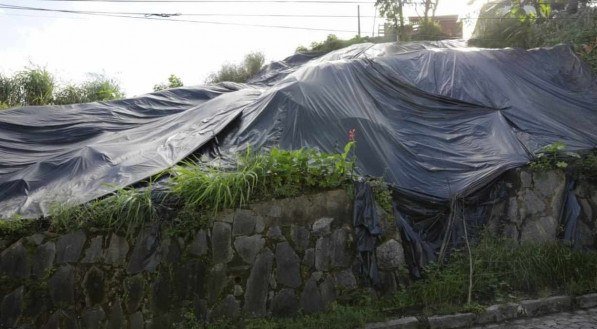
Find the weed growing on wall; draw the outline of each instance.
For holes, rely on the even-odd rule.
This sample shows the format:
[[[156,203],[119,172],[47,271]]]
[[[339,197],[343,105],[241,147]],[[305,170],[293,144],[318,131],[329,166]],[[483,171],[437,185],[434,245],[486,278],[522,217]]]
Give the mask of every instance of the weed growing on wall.
[[[224,168],[189,162],[179,165],[172,170],[170,183],[171,197],[179,201],[179,210],[172,222],[170,233],[175,234],[207,226],[207,212],[214,212],[226,208],[237,208],[256,200],[273,197],[278,198],[297,196],[303,193],[340,187],[349,182],[353,177],[354,160],[350,158],[350,153],[355,145],[354,141],[347,144],[343,153],[330,154],[311,149],[287,150],[273,149],[265,153],[256,153],[249,150],[240,155],[233,168]],[[64,232],[91,227],[118,231],[130,235],[146,223],[158,219],[157,207],[160,202],[152,198],[152,183],[143,189],[129,188],[119,189],[110,196],[81,205],[75,206],[58,204],[53,206],[50,212],[51,230],[58,232]]]
[[[555,142],[545,146],[538,152],[537,152],[535,160],[531,162],[530,167],[532,170],[539,171],[546,171],[556,169],[564,169],[568,167],[568,160],[571,158],[580,158],[580,156],[573,152],[565,152],[566,146],[563,142]]]
[[[544,291],[578,294],[597,290],[597,252],[588,252],[574,251],[562,243],[530,244],[519,245],[514,241],[486,236],[472,250],[474,271],[473,292],[473,300],[478,303],[504,302],[516,295],[536,295]],[[416,282],[403,293],[397,296],[396,303],[400,305],[416,304],[433,309],[449,306],[460,306],[465,304],[467,300],[468,276],[468,257],[465,251],[455,253],[449,263],[443,267],[433,263],[425,269],[423,280]]]
[[[341,294],[328,312],[287,319],[247,319],[244,324],[244,328],[268,328],[275,329],[290,328],[305,329],[326,328],[331,329],[362,328],[365,323],[380,321],[385,318],[413,314],[442,314],[460,312],[479,312],[484,310],[484,305],[553,293],[580,294],[597,291],[597,252],[575,251],[562,243],[534,244],[526,244],[520,245],[515,241],[487,236],[483,236],[478,244],[471,248],[474,268],[473,303],[467,303],[469,278],[469,267],[468,252],[464,250],[456,251],[446,265],[431,264],[425,268],[423,279],[411,283],[392,296],[384,299],[372,298],[371,293],[364,290],[351,292],[347,295]],[[215,329],[236,328],[230,323],[218,323],[207,326]]]
[[[183,200],[185,204],[192,207],[217,211],[224,208],[233,208],[245,205],[252,200],[268,197],[282,198],[296,196],[302,193],[318,190],[339,187],[349,181],[353,173],[354,161],[348,157],[354,145],[353,141],[346,145],[343,153],[335,154],[324,153],[314,149],[284,150],[275,148],[265,153],[254,153],[249,149],[239,157],[234,168],[226,169],[193,163],[186,163],[173,169],[172,186],[172,192]]]
[[[141,227],[147,222],[153,220],[157,217],[157,212],[153,199],[151,185],[144,189],[119,189],[110,196],[78,206],[58,205],[53,206],[51,210],[51,229],[58,232],[66,232],[75,230],[86,227],[91,227],[108,229],[120,232],[124,232],[128,236],[132,235],[135,230]]]
[[[42,221],[28,219],[24,219],[18,217],[7,220],[0,220],[0,237],[6,239],[10,239],[14,237],[20,237],[25,236],[32,233],[38,229],[38,225]]]

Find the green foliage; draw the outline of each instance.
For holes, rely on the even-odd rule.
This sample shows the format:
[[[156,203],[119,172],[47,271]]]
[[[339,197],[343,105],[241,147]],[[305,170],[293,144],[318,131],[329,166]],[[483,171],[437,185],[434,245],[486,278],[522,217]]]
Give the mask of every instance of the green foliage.
[[[215,83],[227,81],[243,83],[247,81],[259,71],[265,62],[264,54],[260,52],[255,52],[245,55],[245,56],[242,64],[224,64],[217,73],[210,74],[206,81],[208,83]]]
[[[204,327],[201,322],[198,321],[195,315],[192,307],[188,306],[184,308],[179,321],[173,324],[173,328],[178,329],[203,329]]]
[[[409,285],[393,296],[380,300],[362,291],[358,291],[338,296],[338,300],[328,312],[285,319],[255,319],[245,320],[244,328],[295,328],[299,329],[332,328],[360,328],[366,323],[380,321],[390,316],[426,313],[482,312],[485,305],[513,300],[521,296],[535,296],[543,292],[581,294],[597,290],[597,252],[574,251],[565,245],[557,243],[519,245],[518,242],[487,236],[483,236],[479,243],[472,250],[474,273],[473,292],[474,302],[467,304],[469,266],[468,253],[464,251],[456,251],[447,265],[430,264],[424,271],[424,278]],[[214,324],[210,328],[230,328],[230,323],[220,325]]]
[[[158,91],[164,90],[166,89],[182,87],[183,83],[181,79],[177,76],[173,74],[171,74],[168,79],[168,83],[163,83],[154,85],[153,89],[157,92]]]
[[[472,254],[474,270],[473,299],[479,303],[502,302],[516,295],[534,295],[545,290],[561,293],[582,293],[597,290],[597,278],[594,274],[597,269],[597,253],[576,251],[560,243],[536,244],[519,244],[513,241],[491,237],[484,237],[477,246],[473,247]],[[457,252],[446,266],[430,265],[425,269],[424,280],[417,281],[403,293],[398,295],[396,302],[403,306],[410,304],[421,305],[429,309],[436,309],[447,306],[461,306],[466,304],[467,299],[469,264],[466,252]]]
[[[58,90],[55,96],[54,104],[59,105],[75,104],[80,103],[84,103],[88,101],[85,89],[81,86],[73,85],[75,84],[70,84]]]
[[[392,192],[390,188],[385,181],[381,178],[376,178],[369,180],[369,183],[372,188],[374,195],[375,200],[380,207],[388,214],[393,214],[393,203]],[[393,216],[391,216],[387,219],[389,219]]]
[[[350,39],[346,40],[339,39],[335,34],[331,34],[327,36],[326,40],[319,42],[313,42],[309,48],[302,46],[297,47],[295,53],[327,53],[339,49],[347,47],[351,45],[356,44],[370,42],[374,43],[385,42],[389,40],[385,38],[379,38],[362,37],[356,36]]]
[[[23,105],[61,105],[118,99],[123,97],[124,95],[119,86],[114,80],[100,74],[92,74],[90,79],[80,85],[71,84],[67,85],[62,88],[55,88],[54,78],[47,70],[37,67],[32,68],[28,68],[11,77],[0,75],[0,109]]]
[[[230,207],[234,208],[239,207],[247,203],[250,199],[260,177],[258,173],[260,164],[257,162],[247,163],[242,161],[232,170],[226,171],[213,167],[202,166],[198,164],[188,163],[178,166],[174,169],[174,173],[172,189],[173,193],[181,197],[187,205],[196,208],[207,208],[216,211],[221,209]]]
[[[147,222],[157,219],[157,212],[151,194],[151,186],[144,189],[119,189],[110,196],[105,198],[77,206],[59,205],[53,206],[50,213],[51,226],[51,230],[58,232],[67,232],[83,228],[100,228],[112,230],[125,233],[130,236]]]
[[[187,205],[197,209],[212,209],[216,211],[223,208],[238,207],[246,204],[253,199],[266,196],[281,197],[297,196],[301,193],[316,189],[325,189],[338,187],[347,181],[352,173],[354,162],[349,157],[355,143],[351,142],[346,145],[343,154],[331,154],[323,153],[313,149],[283,150],[274,148],[267,153],[257,154],[248,150],[238,159],[235,167],[228,169],[191,163],[187,163],[173,169],[172,188],[173,193],[181,198]]]
[[[419,25],[417,30],[412,33],[411,40],[438,40],[445,39],[447,36],[442,30],[438,22],[436,22],[429,20],[427,21],[423,20]]]
[[[578,171],[578,173],[582,175],[587,178],[593,179],[597,179],[597,150],[594,150],[580,159],[574,164]]]
[[[53,99],[54,86],[55,86],[54,78],[46,69],[38,67],[31,68],[28,68],[18,73],[15,78],[19,85],[22,99],[21,102],[28,105],[44,105],[52,103]]]
[[[556,169],[564,169],[568,167],[567,159],[572,157],[577,158],[581,158],[578,154],[571,152],[565,152],[566,147],[564,143],[560,142],[555,142],[545,146],[539,151],[535,160],[530,164],[530,168],[537,171],[544,171]]]
[[[349,142],[345,147],[343,153],[335,154],[322,153],[314,149],[302,149],[290,151],[273,148],[269,153],[262,157],[264,165],[261,174],[264,178],[261,194],[272,195],[276,197],[286,197],[295,196],[303,192],[316,189],[327,189],[341,186],[350,176],[354,167],[354,161],[349,158],[351,152],[355,146],[355,142]]]
[[[275,149],[263,154],[256,154],[248,150],[240,156],[235,167],[225,169],[193,163],[187,163],[173,168],[171,184],[172,194],[181,200],[181,209],[170,223],[169,234],[180,236],[199,228],[204,228],[208,226],[207,212],[242,206],[257,198],[268,197],[289,197],[313,190],[339,187],[351,178],[354,162],[349,156],[356,142],[351,142],[346,145],[343,154],[328,154],[309,149],[303,149],[290,151]],[[84,228],[97,228],[122,232],[129,236],[149,221],[157,220],[157,206],[152,198],[152,182],[144,189],[119,189],[108,197],[77,206],[61,205],[53,205],[50,212],[50,230],[58,232],[66,232]]]
[[[183,205],[174,218],[170,221],[169,225],[166,229],[166,234],[172,237],[181,237],[190,239],[192,234],[198,230],[203,229],[208,229],[211,223],[209,215],[212,214],[205,211],[201,211],[188,205]]]
[[[408,0],[376,0],[375,6],[380,12],[381,16],[385,17],[388,21],[392,23],[392,27],[394,28],[395,34],[400,36],[400,40],[405,40],[406,38],[404,10],[404,7],[408,4]]]
[[[124,95],[119,85],[116,81],[101,74],[91,74],[89,79],[80,85],[70,84],[59,90],[56,94],[54,103],[58,105],[63,105],[81,103],[100,101],[108,101],[122,98]]]
[[[383,320],[383,313],[379,310],[367,307],[362,308],[338,305],[333,305],[332,310],[325,313],[311,315],[307,315],[300,317],[288,319],[257,319],[246,322],[246,329],[301,329],[315,328],[338,329],[361,328],[367,323]]]
[[[84,83],[82,87],[84,89],[85,97],[88,102],[105,101],[113,100],[122,98],[124,95],[119,85],[115,80],[108,77],[102,74],[91,74],[91,79]]]
[[[37,222],[36,220],[17,218],[19,217],[4,220],[0,219],[0,237],[3,237],[5,239],[9,239],[13,237],[20,237],[25,236],[33,232],[37,226]]]
[[[577,53],[589,64],[593,71],[597,71],[597,7],[586,7],[573,14],[556,10],[548,3],[533,0],[531,3],[535,10],[528,10],[518,1],[512,1],[511,7],[504,7],[507,1],[498,4],[492,3],[487,4],[481,11],[480,18],[475,30],[473,38],[468,42],[472,45],[481,47],[496,48],[510,47],[531,48],[555,45],[561,43],[567,43],[572,45]],[[508,8],[504,13],[504,8]]]
[[[7,108],[19,105],[21,102],[21,90],[19,82],[15,77],[10,77],[0,74],[0,108]]]

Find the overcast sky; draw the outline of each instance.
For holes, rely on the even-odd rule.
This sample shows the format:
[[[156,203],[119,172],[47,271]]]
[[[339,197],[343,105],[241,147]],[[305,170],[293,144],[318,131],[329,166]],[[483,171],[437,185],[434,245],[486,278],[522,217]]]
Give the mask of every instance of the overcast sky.
[[[301,30],[259,27],[205,24],[125,18],[103,17],[0,9],[0,72],[9,73],[19,70],[31,63],[44,66],[59,78],[59,83],[78,82],[84,80],[87,73],[104,73],[117,79],[129,97],[152,91],[153,85],[166,80],[171,73],[180,76],[186,85],[201,84],[211,72],[216,70],[225,62],[239,62],[247,52],[258,51],[265,53],[266,61],[279,60],[291,55],[298,46],[325,39],[331,32],[342,38],[349,38],[357,34],[357,17],[336,18],[181,16],[174,19],[183,19],[247,24],[278,25],[349,31],[344,32]],[[157,3],[56,2],[39,0],[0,0],[0,4],[78,10],[163,13],[285,14],[331,15],[357,15],[357,4],[289,3]],[[362,35],[371,35],[381,21],[378,17],[374,22],[375,11],[372,3],[360,4]],[[465,13],[467,0],[441,0],[437,15]]]

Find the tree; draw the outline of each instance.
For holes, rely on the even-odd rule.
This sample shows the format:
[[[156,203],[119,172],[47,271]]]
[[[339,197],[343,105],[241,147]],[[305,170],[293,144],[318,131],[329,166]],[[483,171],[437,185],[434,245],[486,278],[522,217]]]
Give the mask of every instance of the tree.
[[[171,74],[168,79],[168,83],[163,83],[154,85],[153,89],[157,92],[158,91],[164,90],[166,89],[182,87],[183,83],[181,79],[177,76],[173,74]]]
[[[376,0],[375,7],[379,9],[380,14],[385,17],[392,22],[393,27],[396,33],[398,40],[405,40],[406,38],[405,24],[404,13],[404,7],[408,4],[408,0]]]
[[[429,20],[429,13],[431,10],[432,14],[431,19],[435,18],[435,15],[439,0],[425,0],[421,3],[422,2],[416,2],[415,5],[419,5],[422,4],[423,6],[423,13],[424,13],[423,17],[423,21],[425,21],[425,22]]]

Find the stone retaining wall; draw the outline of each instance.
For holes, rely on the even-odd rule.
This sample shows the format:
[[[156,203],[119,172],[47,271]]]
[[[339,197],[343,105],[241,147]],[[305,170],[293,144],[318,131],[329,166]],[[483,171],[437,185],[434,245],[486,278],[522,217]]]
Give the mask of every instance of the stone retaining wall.
[[[181,319],[181,314],[191,311],[203,322],[222,318],[233,319],[241,316],[288,316],[298,312],[309,313],[325,310],[331,302],[356,289],[368,286],[365,277],[361,276],[361,260],[356,254],[355,235],[352,226],[352,202],[347,191],[336,190],[317,194],[260,203],[244,209],[219,213],[204,229],[185,232],[156,224],[147,227],[131,237],[103,231],[79,231],[61,235],[44,231],[15,241],[0,240],[0,328],[170,328]],[[500,183],[506,198],[493,206],[488,222],[491,230],[519,241],[552,241],[562,234],[563,226],[558,222],[566,187],[565,175],[560,172],[533,173],[526,170],[516,170],[504,176]],[[409,281],[401,241],[391,218],[381,217],[385,235],[378,241],[376,255],[381,281],[380,293],[391,294]],[[576,237],[584,247],[594,247],[596,234],[597,188],[588,182],[579,182],[574,191],[581,210]]]
[[[360,263],[356,256],[352,224],[352,203],[346,191],[338,190],[318,194],[256,204],[248,208],[219,214],[208,228],[175,237],[156,226],[146,228],[135,238],[104,232],[79,231],[61,235],[45,232],[22,238],[10,244],[0,255],[1,288],[0,328],[170,328],[189,309],[204,320],[239,317],[241,313],[251,316],[288,316],[300,311],[310,313],[324,310],[340,295],[363,285],[358,276]],[[393,225],[386,225],[388,229],[378,251],[383,282],[388,292],[396,291],[400,269],[404,271],[404,254]]]
[[[555,170],[544,172],[534,172],[528,169],[518,169],[507,172],[496,185],[495,190],[505,194],[503,201],[493,205],[488,223],[489,228],[498,235],[508,237],[521,242],[545,242],[564,237],[566,228],[564,209],[567,195],[567,180],[563,171]],[[575,226],[570,226],[572,241],[576,247],[589,248],[595,248],[597,244],[597,185],[593,182],[585,180],[578,180],[572,190],[572,205],[578,209],[579,217]]]

